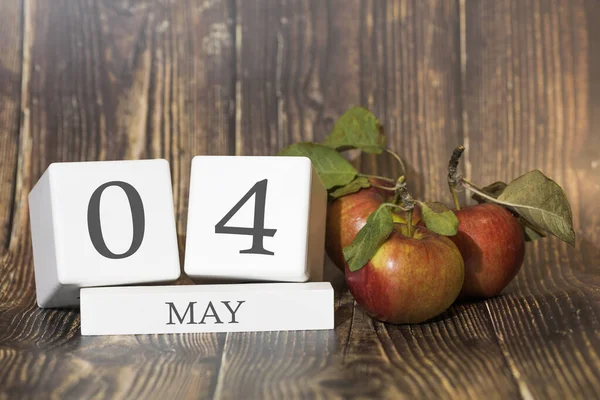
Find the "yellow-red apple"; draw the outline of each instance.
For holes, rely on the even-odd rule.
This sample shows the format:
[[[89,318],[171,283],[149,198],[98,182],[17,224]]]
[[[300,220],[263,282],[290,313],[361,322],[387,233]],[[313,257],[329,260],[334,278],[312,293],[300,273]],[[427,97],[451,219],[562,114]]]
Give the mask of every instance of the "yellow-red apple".
[[[358,304],[362,306],[370,316],[381,321],[397,324],[404,323],[417,323],[425,321],[438,315],[448,308],[456,299],[463,285],[464,273],[463,260],[458,249],[449,238],[437,234],[421,226],[415,227],[413,237],[406,236],[406,225],[395,225],[396,229],[365,266],[352,273],[346,264],[345,274],[348,287]]]

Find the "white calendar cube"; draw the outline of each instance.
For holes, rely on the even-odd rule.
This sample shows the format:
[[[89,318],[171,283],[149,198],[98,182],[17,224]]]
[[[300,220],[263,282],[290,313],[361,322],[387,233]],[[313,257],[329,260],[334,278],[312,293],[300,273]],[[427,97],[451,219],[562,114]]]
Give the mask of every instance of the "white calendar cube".
[[[192,162],[184,270],[189,277],[201,282],[258,281],[304,282],[322,280],[327,199],[326,191],[308,158],[302,157],[201,156],[196,156]]]
[[[33,248],[37,299],[39,307],[70,307],[79,305],[79,288],[86,287],[174,281],[180,276],[180,269],[169,163],[165,160],[138,160],[132,161],[75,162],[51,164],[29,194],[29,203]]]
[[[277,331],[334,329],[334,292],[330,282],[310,282],[306,283],[270,283],[211,285],[184,285],[87,288],[81,289],[81,335],[153,334],[176,333]]]

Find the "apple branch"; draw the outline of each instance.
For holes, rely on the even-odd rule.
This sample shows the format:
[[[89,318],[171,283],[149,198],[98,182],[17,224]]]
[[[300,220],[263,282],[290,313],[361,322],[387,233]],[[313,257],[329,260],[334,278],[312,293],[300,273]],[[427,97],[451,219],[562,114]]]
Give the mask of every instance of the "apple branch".
[[[398,179],[396,183],[395,194],[393,202],[394,204],[398,205],[402,204],[402,206],[407,213],[407,224],[408,238],[413,236],[412,222],[413,210],[416,204],[416,202],[408,191],[406,185],[405,177],[401,175]]]
[[[458,171],[458,167],[459,161],[465,149],[464,145],[460,145],[454,150],[448,165],[448,184],[453,198],[454,204],[457,210],[460,210],[460,204],[457,193],[457,189],[461,183],[462,176]]]

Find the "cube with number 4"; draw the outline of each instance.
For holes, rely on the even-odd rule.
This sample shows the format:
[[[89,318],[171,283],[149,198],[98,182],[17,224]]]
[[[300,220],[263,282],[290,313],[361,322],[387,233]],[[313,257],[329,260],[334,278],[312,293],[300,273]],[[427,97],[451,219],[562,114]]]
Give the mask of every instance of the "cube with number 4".
[[[79,305],[79,288],[84,287],[175,281],[180,275],[180,270],[169,163],[165,160],[139,160],[132,161],[72,162],[51,164],[30,193],[29,200],[37,298],[39,307],[66,307]]]
[[[271,281],[298,282],[322,280],[327,200],[327,193],[308,158],[302,157],[200,156],[196,156],[192,162],[185,260],[184,268],[187,275],[199,281]]]

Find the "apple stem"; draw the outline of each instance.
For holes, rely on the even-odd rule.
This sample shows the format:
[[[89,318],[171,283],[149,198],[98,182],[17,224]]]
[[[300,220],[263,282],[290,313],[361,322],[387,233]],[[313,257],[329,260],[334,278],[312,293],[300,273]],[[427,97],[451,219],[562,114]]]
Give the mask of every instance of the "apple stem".
[[[408,237],[412,237],[413,233],[412,226],[412,214],[416,203],[407,189],[406,184],[405,177],[401,175],[398,179],[396,183],[396,192],[394,198],[393,203],[403,209],[407,212],[408,233]],[[401,202],[402,206],[399,205]]]
[[[460,184],[462,178],[458,172],[458,167],[459,161],[465,149],[464,145],[460,145],[454,150],[448,165],[448,184],[453,198],[454,204],[457,210],[460,210],[460,204],[457,191],[457,188]]]
[[[407,229],[408,237],[412,238],[413,236],[413,230],[412,221],[413,213],[413,209],[411,209],[407,211]]]
[[[461,209],[459,200],[458,195],[456,190],[453,186],[449,184],[449,186],[452,196],[453,200],[456,210],[460,210]]]

